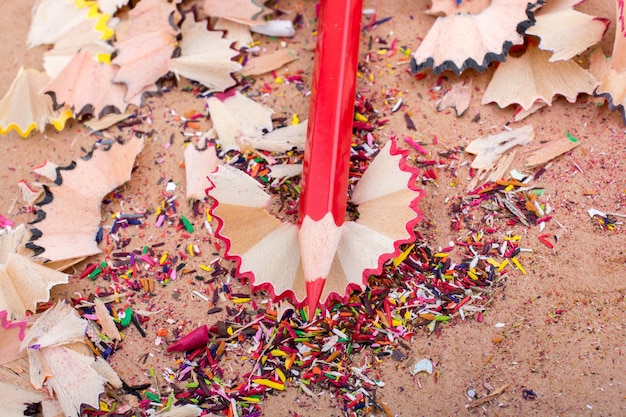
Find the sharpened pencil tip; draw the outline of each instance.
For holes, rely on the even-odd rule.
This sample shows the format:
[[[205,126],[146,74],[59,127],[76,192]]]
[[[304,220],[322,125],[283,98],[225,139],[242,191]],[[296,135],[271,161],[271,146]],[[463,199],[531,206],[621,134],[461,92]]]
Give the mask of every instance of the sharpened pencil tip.
[[[314,318],[315,314],[325,283],[325,279],[319,278],[312,281],[306,283],[306,291],[308,303],[308,318],[310,322]]]

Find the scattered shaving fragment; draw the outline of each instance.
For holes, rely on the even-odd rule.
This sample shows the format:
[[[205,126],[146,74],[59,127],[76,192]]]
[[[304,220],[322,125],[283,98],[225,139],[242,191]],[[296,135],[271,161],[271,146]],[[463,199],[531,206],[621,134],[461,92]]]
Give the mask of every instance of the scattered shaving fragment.
[[[526,158],[525,165],[528,168],[533,168],[541,166],[563,154],[570,151],[580,145],[580,141],[569,134],[561,134],[563,133],[557,135],[546,143],[542,143],[540,147],[531,152]]]
[[[203,200],[206,198],[206,191],[210,184],[208,179],[208,175],[216,170],[220,160],[218,159],[214,145],[208,144],[205,149],[199,150],[190,142],[186,147],[184,152],[184,156],[186,180],[186,197],[188,201]]]
[[[250,76],[261,75],[276,70],[289,63],[299,58],[298,57],[297,51],[289,48],[282,48],[272,52],[263,54],[257,57],[253,57],[249,59],[244,67],[238,72],[243,76]]]
[[[534,138],[534,130],[532,125],[528,125],[516,129],[489,136],[481,137],[469,143],[465,150],[467,152],[476,155],[475,159],[471,162],[471,167],[478,170],[476,175],[471,182],[470,188],[475,188],[479,181],[495,181],[501,179],[505,173],[509,171],[514,155],[511,150],[518,146],[523,146],[531,143]]]
[[[104,130],[118,123],[127,119],[132,116],[132,113],[110,113],[105,115],[99,119],[93,118],[84,123],[92,132]]]
[[[598,83],[593,75],[573,61],[563,61],[549,62],[550,52],[542,50],[533,45],[529,45],[522,57],[511,57],[505,62],[499,65],[486,89],[482,101],[482,105],[494,102],[503,108],[513,104],[518,104],[526,110],[539,100],[549,105],[556,95],[561,95],[572,103],[576,101],[578,94],[592,94]]]
[[[292,21],[288,20],[271,20],[267,21],[260,25],[254,25],[250,26],[250,30],[253,32],[268,36],[279,37],[291,37],[295,36],[295,29]]]
[[[303,168],[302,164],[278,164],[270,166],[270,170],[269,177],[281,180],[285,178],[290,178],[302,175]]]
[[[279,128],[265,134],[258,131],[254,131],[239,138],[244,145],[242,151],[250,151],[249,147],[258,150],[264,150],[272,152],[287,152],[291,150],[298,150],[303,151],[305,146],[308,121],[306,120],[296,125],[291,125]]]
[[[116,340],[121,341],[122,337],[115,323],[104,302],[99,298],[94,299],[94,305],[95,313],[98,318],[103,334],[112,340]]]
[[[437,111],[440,112],[448,108],[454,108],[457,117],[461,117],[469,107],[473,89],[473,83],[471,79],[467,82],[461,82],[455,83],[452,87],[443,97],[437,105]]]
[[[275,112],[267,107],[245,96],[238,92],[228,95],[209,97],[207,101],[212,122],[217,133],[218,142],[221,146],[220,152],[237,149],[242,145],[239,138],[242,137],[256,136],[265,132],[273,131],[271,116]],[[247,117],[240,117],[243,113]]]
[[[542,101],[535,101],[528,110],[520,106],[515,110],[514,117],[514,122],[518,122],[522,120],[543,108],[549,105]]]

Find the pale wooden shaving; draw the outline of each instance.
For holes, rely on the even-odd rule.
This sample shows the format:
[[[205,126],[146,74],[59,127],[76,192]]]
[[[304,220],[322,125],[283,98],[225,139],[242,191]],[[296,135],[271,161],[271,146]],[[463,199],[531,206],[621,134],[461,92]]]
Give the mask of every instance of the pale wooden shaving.
[[[112,16],[115,14],[118,9],[124,6],[129,3],[129,0],[97,0],[98,7],[102,12]]]
[[[87,322],[79,316],[74,308],[64,303],[58,303],[38,318],[27,332],[21,347],[27,351],[29,363],[30,382],[35,388],[48,390],[55,395],[65,416],[79,415],[83,403],[99,408],[99,397],[104,392],[106,384],[116,388],[121,388],[122,382],[117,374],[102,357],[94,359],[84,340]],[[52,413],[56,407],[50,403],[46,408]]]
[[[432,0],[432,6],[424,12],[427,14],[437,16],[448,16],[461,13],[466,14],[476,14],[481,12],[488,7],[492,0],[465,0],[460,2],[457,0]]]
[[[230,75],[240,70],[241,66],[238,62],[231,60],[239,53],[235,50],[230,48],[230,41],[222,37],[222,32],[206,30],[206,21],[195,22],[193,14],[189,12],[181,27],[182,39],[179,43],[181,53],[179,57],[171,59],[169,63],[169,68],[177,77],[182,76],[201,83],[211,91],[223,91],[237,82]]]
[[[469,143],[465,150],[467,152],[476,155],[475,159],[471,162],[471,167],[478,170],[469,187],[473,188],[481,181],[493,181],[501,179],[502,175],[509,170],[513,157],[509,154],[514,147],[526,145],[532,142],[534,138],[534,130],[531,124],[516,129],[489,136],[481,137]]]
[[[29,258],[13,253],[9,253],[6,262],[0,265],[0,310],[8,310],[13,318],[21,318],[25,316],[27,311],[35,312],[39,302],[47,302],[50,297],[50,289],[55,286],[69,282],[69,276],[34,262]]]
[[[579,0],[549,0],[536,14],[536,23],[525,32],[540,38],[539,48],[554,52],[548,61],[568,60],[581,53],[590,47],[600,42],[609,24],[609,20],[585,14],[574,9],[573,7],[583,2]]]
[[[206,197],[206,191],[210,185],[208,178],[209,174],[215,171],[220,163],[215,150],[215,146],[209,145],[203,150],[197,149],[193,144],[189,144],[185,149],[184,154],[186,181],[186,198],[190,201],[198,200],[203,201]]]
[[[100,253],[95,237],[101,221],[101,202],[106,194],[129,180],[135,159],[143,147],[143,139],[133,138],[125,144],[113,143],[108,150],[96,149],[89,160],[78,160],[73,168],[61,171],[62,181],[61,185],[49,183],[49,190],[53,197],[51,203],[37,207],[47,214],[44,219],[32,225],[40,232],[26,246],[36,252],[35,259],[44,262],[58,262],[63,266],[65,261]],[[68,215],[72,215],[72,222],[67,222]]]
[[[50,372],[50,376],[46,381],[46,386],[54,392],[59,401],[61,407],[66,415],[78,415],[83,404],[87,404],[99,409],[99,397],[104,391],[107,383],[119,388],[122,384],[118,376],[117,380],[109,380],[99,372],[99,368],[111,368],[100,356],[95,360],[91,357],[76,352],[64,346],[53,346],[41,350],[42,356]]]
[[[97,14],[93,16],[88,7],[77,7],[74,1],[60,0],[39,0],[34,9],[30,28],[27,37],[27,45],[30,48],[40,45],[49,45],[54,44],[64,37],[69,32],[86,21],[90,21],[93,27],[101,15]]]
[[[266,131],[273,131],[271,116],[275,112],[267,107],[245,96],[238,92],[237,93],[222,100],[217,97],[210,97],[207,101],[212,122],[217,133],[218,139],[223,151],[238,149],[242,143],[240,137],[256,136]]]
[[[128,18],[123,20],[117,25],[115,33],[116,40],[119,42],[143,33],[165,31],[173,36],[177,36],[180,32],[178,25],[182,17],[176,6],[177,2],[169,2],[161,0],[141,0],[128,14]]]
[[[452,87],[437,104],[437,111],[440,112],[448,108],[454,108],[457,117],[460,117],[469,107],[473,89],[473,83],[471,79],[467,82],[461,82],[455,83]]]
[[[126,84],[125,101],[129,101],[147,87],[153,84],[170,70],[170,61],[176,45],[176,39],[168,30],[162,30],[137,34],[124,40],[115,43],[116,55],[112,63],[119,67],[112,78],[113,82]]]
[[[47,74],[33,69],[26,69],[22,68],[18,69],[18,73],[0,102],[0,134],[5,134],[11,130],[15,130],[23,137],[27,137],[32,130],[37,129],[42,133],[48,124],[62,118],[61,112],[53,110],[53,100],[47,95],[41,92],[51,80]]]
[[[241,151],[249,151],[248,147],[258,150],[263,150],[282,153],[293,149],[300,150],[304,150],[306,139],[306,134],[308,126],[308,121],[306,120],[296,125],[291,125],[279,128],[265,134],[258,131],[251,131],[248,135],[240,137],[240,143],[243,145]]]
[[[615,22],[617,26],[613,46],[612,55],[609,62],[603,62],[597,52],[592,58],[592,70],[600,75],[600,84],[594,92],[595,96],[603,98],[607,100],[609,109],[613,111],[617,109],[621,114],[623,122],[626,126],[626,39],[625,16],[624,3],[618,1],[616,4],[616,15]]]
[[[253,41],[249,25],[239,23],[223,18],[217,18],[213,28],[216,30],[223,31],[225,39],[232,43],[237,50],[251,45]]]
[[[486,89],[481,104],[487,104],[493,102],[504,108],[512,104],[517,104],[528,110],[535,102],[540,101],[550,104],[556,95],[561,95],[570,102],[575,102],[579,93],[592,94],[598,82],[593,75],[573,61],[563,61],[549,62],[550,52],[541,50],[531,44],[520,58],[511,57],[505,62],[499,65]]]
[[[1,381],[0,382],[0,398],[4,399],[2,407],[3,417],[25,417],[26,409],[28,404],[41,402],[45,398],[43,393],[30,389],[20,387]]]
[[[112,340],[116,340],[121,341],[122,337],[112,317],[103,301],[102,301],[97,297],[94,301],[95,312],[98,318],[99,323],[102,329],[103,334]]]
[[[99,119],[95,117],[84,123],[91,131],[99,131],[104,130],[125,120],[132,116],[132,113],[112,113],[105,115]]]
[[[77,311],[71,306],[63,302],[58,302],[51,308],[42,313],[27,332],[25,337],[21,344],[21,350],[32,349],[37,350],[44,347],[57,346],[83,341],[87,325],[87,321],[79,317]]]
[[[66,104],[70,106],[75,115],[79,116],[85,113],[90,113],[99,118],[108,113],[108,107],[114,107],[120,112],[124,112],[128,104],[124,99],[126,92],[125,86],[112,82],[115,72],[114,66],[95,61],[87,51],[81,51],[76,54],[57,76],[48,83],[43,89],[46,93],[53,95],[57,104]]]
[[[484,71],[490,62],[495,60],[503,61],[508,52],[508,48],[513,45],[519,45],[523,43],[523,34],[518,32],[518,27],[525,22],[530,23],[527,10],[533,11],[537,3],[530,3],[526,0],[492,0],[488,7],[476,14],[461,13],[443,17],[438,17],[429,31],[413,54],[413,72],[426,68],[432,68],[433,72],[437,74],[445,70],[451,70],[458,74],[469,68],[473,68],[479,71]]]
[[[74,54],[81,50],[88,52],[94,59],[102,61],[109,60],[111,55],[115,50],[113,46],[105,40],[102,39],[102,33],[98,32],[93,29],[94,22],[90,20],[86,20],[63,35],[63,37],[56,41],[53,47],[44,54],[43,59],[43,66],[47,74],[52,78],[56,77],[70,61]],[[114,25],[111,25],[111,29],[114,30]]]
[[[244,67],[238,72],[244,76],[251,76],[264,74],[280,68],[288,63],[298,59],[297,51],[287,48],[282,48],[270,53],[265,53],[257,57],[250,58]]]
[[[580,141],[571,140],[566,134],[559,134],[553,138],[528,154],[525,160],[525,166],[528,168],[533,168],[541,166],[563,154],[570,151],[580,145]]]
[[[243,0],[230,0],[226,2],[222,0],[205,0],[203,5],[204,11],[209,17],[223,18],[246,25],[255,25],[264,24],[265,17],[273,11],[263,6],[266,0],[257,1]]]
[[[525,110],[520,106],[516,111],[514,117],[514,121],[517,122],[522,120],[538,111],[545,107],[549,105],[542,101],[537,101],[532,104],[530,108]]]

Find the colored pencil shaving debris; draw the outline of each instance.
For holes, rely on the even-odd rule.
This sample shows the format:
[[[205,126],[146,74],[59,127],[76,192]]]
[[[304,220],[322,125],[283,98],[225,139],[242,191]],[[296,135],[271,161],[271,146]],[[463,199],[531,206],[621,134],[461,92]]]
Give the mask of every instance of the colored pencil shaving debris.
[[[261,415],[260,401],[272,392],[295,388],[314,398],[326,391],[339,401],[348,416],[382,409],[375,399],[376,388],[384,386],[375,358],[392,357],[403,362],[403,366],[409,373],[415,366],[406,359],[412,355],[407,341],[424,329],[433,333],[443,324],[480,314],[508,274],[496,251],[487,253],[474,263],[474,251],[485,244],[474,237],[458,245],[462,257],[453,263],[454,252],[437,252],[422,244],[407,245],[398,264],[388,263],[384,275],[370,278],[368,290],[361,293],[353,293],[346,304],[337,303],[329,307],[328,311],[312,320],[306,314],[306,310],[285,309],[265,302],[261,305],[248,297],[249,305],[225,305],[226,317],[192,331],[171,344],[187,349],[178,364],[162,375],[169,389],[156,394],[146,386],[130,386],[126,391],[141,398],[138,406],[121,415],[146,415],[151,408],[168,403],[178,406],[194,404],[211,412],[230,412],[234,415]],[[84,318],[91,319],[86,333],[93,347],[105,358],[115,352],[119,345],[102,334],[94,308],[86,299],[75,299],[74,303]],[[136,324],[130,317],[137,317],[138,313],[129,308],[115,308],[117,294],[100,293],[101,298],[113,312],[120,330],[131,326],[143,326],[151,318],[139,314]],[[353,355],[370,351],[373,357],[357,368],[350,362]],[[229,290],[230,284],[222,283],[213,294],[226,294],[233,301],[242,296]],[[243,352],[248,352],[238,365],[246,369],[232,374],[231,361]],[[121,292],[132,281],[115,278],[116,286]],[[116,268],[110,267],[108,272],[113,278]],[[215,305],[221,303],[221,297],[214,297]]]

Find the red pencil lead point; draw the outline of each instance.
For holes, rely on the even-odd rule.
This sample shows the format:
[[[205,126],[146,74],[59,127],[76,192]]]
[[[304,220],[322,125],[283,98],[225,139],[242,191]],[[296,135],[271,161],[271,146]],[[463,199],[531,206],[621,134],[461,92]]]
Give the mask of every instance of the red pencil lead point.
[[[316,309],[319,303],[324,286],[325,282],[325,279],[319,278],[312,281],[306,283],[306,289],[308,304],[308,318],[310,322],[314,318]]]
[[[167,351],[170,352],[174,351],[181,352],[193,350],[199,347],[208,343],[209,339],[209,331],[208,326],[204,325],[197,328],[190,332],[174,343],[167,347]]]

